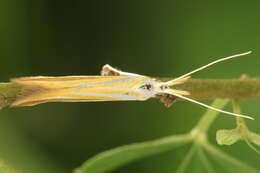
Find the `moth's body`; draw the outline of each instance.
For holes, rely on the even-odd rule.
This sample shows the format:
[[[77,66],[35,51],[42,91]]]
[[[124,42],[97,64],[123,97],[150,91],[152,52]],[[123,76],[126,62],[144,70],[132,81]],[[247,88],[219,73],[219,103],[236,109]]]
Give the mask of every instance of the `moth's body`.
[[[45,77],[41,76],[35,77],[26,77],[13,79],[12,82],[23,86],[22,94],[13,102],[11,106],[30,106],[42,103],[51,102],[80,102],[109,101],[128,101],[133,100],[142,101],[150,98],[157,97],[168,107],[172,105],[176,98],[183,99],[200,105],[210,109],[224,113],[242,117],[251,118],[247,116],[224,111],[207,105],[187,97],[184,95],[189,95],[189,92],[180,90],[172,89],[171,87],[185,82],[189,79],[189,75],[206,68],[212,65],[232,58],[249,54],[250,52],[239,54],[219,59],[192,71],[186,74],[172,80],[164,82],[158,81],[153,78],[133,73],[123,72],[114,68],[109,65],[104,65],[101,72],[101,76],[76,76],[54,77]]]
[[[36,93],[26,97],[22,97],[12,104],[15,106],[29,106],[41,103],[48,102],[61,101],[65,102],[92,101],[113,101],[146,100],[152,97],[156,97],[156,83],[154,79],[144,76],[80,76],[58,77],[43,77],[29,77],[14,79],[12,80],[13,82],[27,86],[38,86],[41,88],[41,92]]]

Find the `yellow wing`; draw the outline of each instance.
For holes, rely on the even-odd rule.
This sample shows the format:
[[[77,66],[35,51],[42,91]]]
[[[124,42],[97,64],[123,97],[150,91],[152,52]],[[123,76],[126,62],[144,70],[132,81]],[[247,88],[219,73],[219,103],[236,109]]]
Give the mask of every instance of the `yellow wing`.
[[[23,85],[23,89],[22,93],[11,106],[30,106],[42,103],[51,102],[70,102],[93,101],[109,101],[132,100],[141,100],[146,99],[141,93],[135,92],[134,87],[143,82],[147,77],[134,76],[136,77],[130,76],[75,76],[53,77],[46,77],[40,76],[38,77],[27,77],[12,79],[11,81],[20,85]]]

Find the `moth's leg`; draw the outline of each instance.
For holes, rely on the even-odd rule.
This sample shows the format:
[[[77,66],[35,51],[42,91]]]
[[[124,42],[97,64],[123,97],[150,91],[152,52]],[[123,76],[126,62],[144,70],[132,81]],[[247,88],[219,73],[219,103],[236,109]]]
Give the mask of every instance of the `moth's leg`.
[[[157,93],[156,98],[159,98],[162,103],[167,107],[169,107],[175,102],[178,97],[175,96],[170,94],[162,93],[163,94],[158,94]]]
[[[166,107],[170,107],[178,98],[178,97],[170,93],[166,92],[164,93],[160,93],[155,96],[160,99],[160,100]],[[169,89],[175,93],[177,93],[183,95],[189,95],[189,92],[185,91],[171,89]]]
[[[103,66],[101,71],[101,75],[104,76],[143,76],[138,74],[133,73],[125,72],[119,70],[115,68],[114,68],[108,64],[107,64]]]

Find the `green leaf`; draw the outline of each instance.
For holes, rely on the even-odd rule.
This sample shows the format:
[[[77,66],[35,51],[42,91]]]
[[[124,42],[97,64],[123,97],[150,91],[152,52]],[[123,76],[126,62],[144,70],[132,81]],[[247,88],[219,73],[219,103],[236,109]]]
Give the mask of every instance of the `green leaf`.
[[[167,137],[157,140],[147,142],[139,143],[132,144],[120,147],[110,150],[104,152],[99,154],[88,160],[79,168],[74,172],[78,173],[100,173],[109,171],[124,165],[131,162],[156,154],[162,153],[163,152],[168,151],[182,145],[186,144],[192,140],[191,136],[189,135],[178,135],[180,136],[175,136]]]
[[[238,130],[236,129],[232,129],[230,130],[218,130],[216,134],[216,139],[218,144],[221,145],[231,145],[242,139],[242,137]]]
[[[214,121],[217,117],[217,115],[221,112],[214,111],[216,110],[208,109],[207,110],[199,121],[195,128],[196,129],[201,132],[207,132],[207,130],[208,130],[210,126]],[[221,109],[226,106],[229,101],[228,99],[215,99],[211,105],[211,106],[216,108]]]

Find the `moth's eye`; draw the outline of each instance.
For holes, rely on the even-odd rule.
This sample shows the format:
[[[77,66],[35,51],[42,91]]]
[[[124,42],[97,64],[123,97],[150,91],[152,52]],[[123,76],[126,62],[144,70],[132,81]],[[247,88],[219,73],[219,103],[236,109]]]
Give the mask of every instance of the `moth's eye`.
[[[145,84],[140,87],[141,88],[147,90],[151,90],[153,86],[150,84]]]

